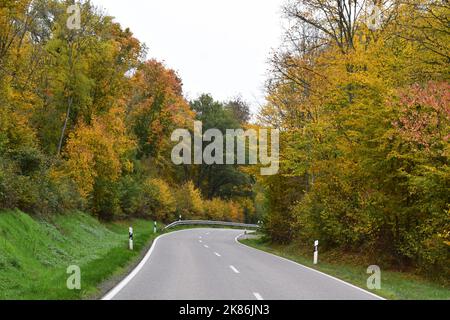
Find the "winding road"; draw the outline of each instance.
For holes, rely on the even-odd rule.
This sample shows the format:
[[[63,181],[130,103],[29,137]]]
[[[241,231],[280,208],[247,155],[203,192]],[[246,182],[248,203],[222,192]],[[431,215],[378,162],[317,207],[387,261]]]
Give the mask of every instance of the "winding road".
[[[217,229],[189,229],[165,234],[159,237],[141,262],[131,274],[105,296],[103,300],[268,300],[366,300],[381,299],[380,297],[335,278],[296,263],[246,246],[237,242],[237,238],[242,234],[243,230]]]

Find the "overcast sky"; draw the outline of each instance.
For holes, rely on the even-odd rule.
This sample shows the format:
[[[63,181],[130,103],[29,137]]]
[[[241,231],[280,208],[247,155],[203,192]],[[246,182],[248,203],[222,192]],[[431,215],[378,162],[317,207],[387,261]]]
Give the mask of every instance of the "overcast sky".
[[[251,104],[253,112],[257,111],[258,105],[264,103],[264,84],[271,50],[279,46],[282,33],[280,12],[282,1],[278,0],[92,0],[92,2],[106,10],[111,15],[124,27],[129,27],[139,40],[146,43],[149,48],[148,57],[164,61],[167,66],[177,71],[183,81],[185,94],[190,99],[195,98],[201,93],[211,93],[215,99],[223,101],[240,94]]]

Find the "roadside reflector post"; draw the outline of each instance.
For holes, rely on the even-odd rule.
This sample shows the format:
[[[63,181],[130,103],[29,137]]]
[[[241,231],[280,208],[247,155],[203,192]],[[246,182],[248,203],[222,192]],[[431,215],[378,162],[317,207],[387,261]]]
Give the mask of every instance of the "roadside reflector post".
[[[131,227],[129,227],[129,249],[132,250],[133,250],[133,228]]]
[[[179,221],[183,220],[182,219],[181,213],[179,216]]]
[[[314,263],[315,265],[318,264],[318,248],[319,242],[317,239],[314,243]]]
[[[154,221],[154,233],[158,232],[157,231],[157,223],[158,222]]]

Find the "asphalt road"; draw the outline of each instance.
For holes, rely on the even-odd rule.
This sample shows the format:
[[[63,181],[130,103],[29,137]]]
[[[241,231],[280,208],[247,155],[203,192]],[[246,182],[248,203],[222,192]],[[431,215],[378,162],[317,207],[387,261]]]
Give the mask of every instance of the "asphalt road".
[[[377,296],[334,278],[292,262],[237,243],[235,238],[244,232],[237,230],[215,229],[191,229],[170,233],[160,237],[138,267],[103,299],[132,300],[304,300],[324,299],[329,300],[343,300],[354,299],[358,300],[379,299]]]

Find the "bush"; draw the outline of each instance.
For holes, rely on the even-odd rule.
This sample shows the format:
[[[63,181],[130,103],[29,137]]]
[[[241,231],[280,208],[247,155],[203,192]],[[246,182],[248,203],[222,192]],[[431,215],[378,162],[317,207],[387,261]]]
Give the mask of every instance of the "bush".
[[[45,163],[45,158],[43,154],[38,150],[34,148],[26,147],[21,148],[17,149],[10,152],[9,155],[12,161],[16,162],[21,174],[24,175],[29,176],[40,171],[44,167]]]
[[[9,208],[16,208],[18,201],[18,194],[19,190],[20,190],[16,184],[17,182],[17,176],[15,172],[14,168],[10,161],[0,158],[0,207],[4,209]]]
[[[193,183],[189,181],[180,188],[177,192],[175,196],[176,200],[176,210],[177,214],[182,216],[183,219],[202,219],[204,216],[204,205],[201,193],[198,189],[196,189]]]
[[[144,216],[144,193],[142,185],[135,177],[130,176],[126,176],[121,179],[119,183],[120,195],[120,204],[123,213],[127,216]]]
[[[251,200],[253,199],[247,198],[242,198],[244,199],[239,199],[238,202],[243,212],[244,220],[244,222],[248,223],[252,223],[256,224],[259,220],[254,201]]]
[[[66,178],[54,176],[52,171],[43,166],[46,162],[43,156],[39,155],[42,160],[38,168],[32,168],[27,166],[26,175],[22,174],[23,170],[22,166],[25,162],[19,163],[16,161],[6,160],[0,157],[0,209],[17,208],[30,213],[48,215],[54,213],[59,213],[72,210],[78,208],[83,208],[84,204],[76,189],[75,184]],[[25,163],[30,163],[26,160]]]
[[[103,220],[110,221],[121,216],[122,212],[120,204],[120,199],[119,184],[105,179],[96,179],[90,202],[93,213]]]
[[[229,209],[226,203],[222,200],[218,198],[213,198],[215,199],[205,201],[205,217],[209,220],[222,221],[226,220],[227,214],[228,216],[228,211]]]
[[[144,201],[147,214],[152,214],[152,218],[159,221],[168,222],[175,220],[175,213],[177,208],[175,199],[172,193],[168,184],[164,181],[160,179],[148,179],[144,184]]]
[[[227,221],[236,222],[244,222],[244,212],[242,207],[237,203],[232,201],[231,201],[226,202],[226,203],[228,207],[228,215],[226,218]]]
[[[240,222],[244,222],[244,209],[236,202],[231,201],[227,201],[217,198],[210,200],[206,200],[204,204],[204,214],[206,219],[210,220],[221,221]]]

